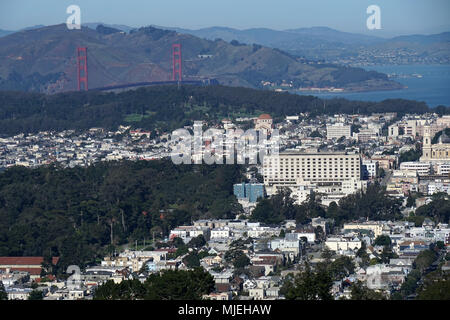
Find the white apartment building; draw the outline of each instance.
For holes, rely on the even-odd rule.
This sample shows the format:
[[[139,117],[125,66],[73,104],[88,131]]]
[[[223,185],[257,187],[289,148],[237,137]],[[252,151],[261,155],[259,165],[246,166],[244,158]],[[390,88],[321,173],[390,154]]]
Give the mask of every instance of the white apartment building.
[[[301,247],[300,243],[300,240],[299,240],[295,238],[289,239],[283,238],[285,239],[274,239],[270,241],[270,249],[273,250],[277,250],[277,249],[282,252],[290,252],[294,254],[297,257],[300,252]]]
[[[6,291],[8,295],[8,300],[28,300],[28,298],[30,294],[33,289],[29,288],[7,288]]]
[[[450,194],[450,183],[436,182],[429,182],[427,186],[427,194],[429,195],[433,195],[433,194],[442,192],[445,193]]]
[[[368,230],[373,232],[375,237],[375,238],[381,235],[383,230],[383,225],[379,222],[372,221],[369,221],[365,222],[357,222],[345,223],[343,227],[344,230]]]
[[[362,247],[361,246],[362,244],[361,240],[356,237],[352,239],[342,238],[341,237],[331,238],[331,237],[326,240],[325,245],[332,251],[338,252],[343,251],[353,250],[357,250]]]
[[[297,238],[299,240],[301,240],[302,237],[305,237],[309,243],[314,243],[316,239],[316,235],[315,232],[294,232],[290,234],[294,234]]]
[[[377,174],[378,167],[378,163],[377,161],[369,160],[364,160],[362,161],[363,171],[363,175],[367,177],[368,178],[375,178]]]
[[[210,235],[210,229],[209,227],[201,226],[180,226],[171,230],[169,238],[171,239],[175,237],[178,237],[182,239],[185,243],[196,237],[200,235],[204,236],[206,240],[208,240]]]
[[[247,230],[247,233],[248,237],[257,238],[259,238],[263,236],[278,236],[280,232],[280,228],[263,227],[259,226],[261,227],[254,227]]]
[[[391,137],[395,137],[399,136],[399,128],[397,124],[393,124],[388,127],[388,136]]]
[[[336,124],[327,124],[326,128],[327,130],[327,138],[328,140],[341,138],[343,135],[346,139],[351,137],[351,126],[349,125],[345,125],[342,123],[338,123]]]
[[[444,162],[442,163],[438,163],[436,166],[436,173],[439,175],[449,175],[450,171],[450,162]]]
[[[420,162],[416,161],[418,162],[402,162],[400,165],[400,170],[412,171],[416,171],[418,175],[429,175],[431,172],[431,163],[429,162]]]
[[[105,257],[101,263],[101,267],[108,268],[113,268],[120,269],[128,267],[132,269],[134,272],[138,272],[146,262],[150,260],[156,263],[166,260],[167,251],[163,250],[159,251],[134,251],[126,250],[117,257]]]
[[[311,153],[289,152],[285,152],[278,155],[273,155],[265,156],[263,166],[264,182],[266,186],[297,186],[314,183],[341,183],[347,180],[360,180],[361,174],[361,160],[359,154],[355,154],[342,152],[330,153],[323,152]]]
[[[230,229],[226,227],[222,228],[216,228],[211,230],[211,234],[210,238],[213,239],[225,239],[230,237],[231,235]]]
[[[410,237],[421,240],[441,241],[445,243],[446,244],[448,244],[450,239],[450,228],[436,228],[429,230],[423,227],[413,227],[415,228],[410,228],[408,232]]]
[[[311,186],[306,186],[302,185],[295,188],[293,188],[293,192],[291,194],[292,198],[294,199],[296,204],[300,205],[304,202],[308,200],[308,196],[309,197],[312,195],[313,191],[313,187]]]
[[[380,135],[382,132],[382,125],[378,123],[370,122],[369,124],[368,122],[367,128],[373,132],[377,135]]]
[[[354,193],[358,191],[359,190],[365,190],[365,189],[367,185],[366,181],[363,181],[358,179],[352,178],[353,179],[346,180],[341,183],[341,187],[339,191],[341,193],[344,195],[349,195]]]

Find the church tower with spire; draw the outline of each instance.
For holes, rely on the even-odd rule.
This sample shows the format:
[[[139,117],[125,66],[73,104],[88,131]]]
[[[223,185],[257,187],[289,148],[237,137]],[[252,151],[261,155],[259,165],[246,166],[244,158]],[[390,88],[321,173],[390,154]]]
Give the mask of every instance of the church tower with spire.
[[[431,133],[430,126],[428,122],[426,122],[424,126],[424,135],[423,139],[422,156],[419,161],[427,161],[431,159],[432,157]]]

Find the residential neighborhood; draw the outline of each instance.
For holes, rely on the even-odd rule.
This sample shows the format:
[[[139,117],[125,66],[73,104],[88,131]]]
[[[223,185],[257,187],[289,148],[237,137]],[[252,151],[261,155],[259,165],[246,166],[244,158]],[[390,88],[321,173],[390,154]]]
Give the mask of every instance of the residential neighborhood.
[[[365,115],[309,116],[304,114],[288,117],[277,124],[268,113],[255,118],[222,121],[214,125],[214,129],[241,129],[242,123],[253,124],[255,131],[269,135],[268,145],[279,143],[279,154],[267,153],[262,163],[247,166],[246,181],[234,184],[232,191],[242,209],[234,219],[201,219],[171,228],[169,234],[151,234],[141,242],[117,247],[100,261],[88,266],[72,266],[66,271],[67,277],[63,279],[52,276],[52,268],[58,265],[58,257],[0,257],[0,277],[9,300],[26,299],[37,292],[46,300],[64,300],[93,299],[97,288],[109,281],[116,283],[134,279],[144,283],[150,274],[158,274],[167,270],[188,270],[201,267],[214,278],[214,290],[201,298],[213,300],[265,300],[286,299],[291,278],[307,269],[316,270],[326,265],[332,267],[333,281],[330,293],[334,299],[351,299],[353,285],[360,285],[388,299],[400,291],[413,273],[418,285],[430,271],[448,275],[450,230],[448,223],[448,212],[438,222],[428,218],[415,218],[414,214],[437,199],[447,199],[450,194],[450,139],[445,131],[450,125],[450,117],[434,114],[398,116],[392,113]],[[168,157],[176,144],[167,132],[160,135],[120,126],[116,132],[106,132],[100,128],[93,128],[85,132],[65,131],[2,137],[0,141],[0,164],[5,168],[12,166],[37,167],[54,163],[64,167],[87,166],[99,161],[128,160],[151,160]],[[389,220],[362,218],[355,220],[338,220],[323,216],[302,220],[295,218],[276,223],[255,220],[254,215],[261,201],[278,197],[281,192],[287,192],[289,201],[299,206],[315,203],[328,212],[343,198],[366,191],[374,185],[384,186],[389,197],[401,204],[402,219]],[[205,135],[202,140],[207,142],[191,154],[192,161],[201,160],[205,153],[212,151],[215,156],[227,156],[227,148],[211,142],[212,136]],[[435,252],[431,262],[422,263],[424,252]],[[191,131],[206,124],[202,120],[184,128]],[[270,137],[275,129],[279,131],[279,137]],[[253,150],[240,156],[249,157]]]

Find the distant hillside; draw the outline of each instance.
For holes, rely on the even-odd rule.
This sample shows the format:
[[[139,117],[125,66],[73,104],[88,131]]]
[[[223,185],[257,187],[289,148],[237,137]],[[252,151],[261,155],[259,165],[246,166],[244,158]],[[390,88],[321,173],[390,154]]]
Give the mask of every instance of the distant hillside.
[[[1,30],[0,28],[0,37],[6,36],[14,33],[18,31],[6,30]],[[30,30],[45,27],[44,25],[37,25],[29,27],[19,30],[20,31],[23,31]]]
[[[283,50],[295,55],[315,60],[323,60],[335,63],[352,65],[363,64],[435,63],[450,63],[450,32],[428,35],[409,35],[396,37],[388,39],[367,35],[343,32],[326,27],[298,28],[280,31],[262,28],[241,30],[221,27],[211,27],[195,30],[172,28],[165,28],[212,40],[218,38],[228,41],[235,40],[249,44],[255,43]]]
[[[444,32],[444,33],[429,35],[411,35],[394,37],[394,38],[388,40],[387,42],[404,42],[415,43],[425,45],[425,44],[440,43],[446,43],[450,42],[450,32]]]
[[[0,28],[0,37],[2,37],[13,33],[16,31],[2,30]]]
[[[97,22],[93,23],[85,23],[81,25],[95,30],[99,25],[103,25],[103,26],[112,28],[129,33],[132,30],[136,29],[136,28],[125,25],[117,24],[105,24],[100,22]]]
[[[353,33],[339,31],[328,27],[313,27],[309,28],[301,28],[285,30],[284,32],[294,33],[298,35],[308,36],[313,37],[317,40],[320,40],[326,42],[338,42],[346,44],[357,45],[364,45],[378,43],[383,42],[385,39],[379,37]]]
[[[330,64],[319,64],[306,61],[279,50],[257,45],[245,45],[237,41],[207,40],[190,35],[151,27],[135,29],[127,33],[111,26],[97,25],[96,29],[84,27],[80,30],[68,30],[64,24],[17,32],[0,38],[0,58],[3,62],[0,66],[0,90],[13,90],[36,91],[49,93],[76,90],[76,64],[75,51],[78,46],[88,46],[89,88],[95,88],[120,84],[150,81],[163,81],[171,79],[172,58],[171,53],[172,43],[182,43],[183,75],[185,79],[215,78],[223,85],[254,87],[261,87],[264,80],[276,84],[286,83],[296,87],[339,87],[355,91],[393,89],[402,88],[400,84],[390,80],[384,74]]]

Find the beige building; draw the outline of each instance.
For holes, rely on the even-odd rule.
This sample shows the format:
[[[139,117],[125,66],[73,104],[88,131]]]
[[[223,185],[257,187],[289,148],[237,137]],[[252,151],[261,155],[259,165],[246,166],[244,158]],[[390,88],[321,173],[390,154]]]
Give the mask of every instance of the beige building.
[[[263,131],[267,133],[271,133],[272,131],[273,124],[273,120],[271,116],[268,114],[261,114],[255,121],[255,130],[258,130]]]
[[[207,295],[206,294],[202,296],[202,299],[205,300],[220,300],[218,301],[232,300],[232,293],[230,292],[222,292],[214,293],[214,292]]]
[[[450,127],[450,115],[445,115],[441,117],[436,120],[436,124],[439,126],[441,126]]]
[[[423,137],[425,133],[425,129],[427,129],[427,126],[430,131],[430,136],[433,137],[436,133],[445,129],[446,128],[450,127],[450,116],[446,115],[445,115],[441,117],[436,119],[437,120],[431,123],[426,122],[421,125],[417,127],[416,131],[418,136]]]
[[[424,133],[422,158],[421,156],[420,161],[450,161],[450,138],[443,132],[440,137],[437,144],[432,144],[431,141],[433,137],[429,126],[425,126]]]
[[[450,126],[450,116],[446,115],[435,120],[430,123],[429,121],[424,119],[420,119],[401,121],[391,125],[388,128],[388,133],[389,137],[408,136],[413,137],[413,138],[417,136],[422,137],[425,135],[425,130],[428,129],[432,138],[437,132],[438,132]]]
[[[398,122],[389,126],[388,129],[388,137],[409,136],[413,138],[417,136],[422,137],[425,135],[425,130],[428,128],[432,137],[438,132],[450,126],[450,117],[446,116],[441,117],[431,123],[424,119],[409,120]]]
[[[400,183],[410,183],[414,184],[418,183],[419,179],[419,177],[417,171],[405,170],[393,170],[392,175],[390,179],[390,182],[395,184]]]
[[[398,122],[388,127],[388,135],[392,137],[396,137],[402,135],[410,136],[415,138],[416,134],[417,126],[421,125],[420,124],[420,121],[414,120],[407,120],[399,122]]]
[[[394,155],[381,155],[377,156],[372,156],[371,159],[372,161],[376,161],[378,163],[379,167],[385,170],[389,170],[393,168],[395,163],[396,163],[396,156]]]

